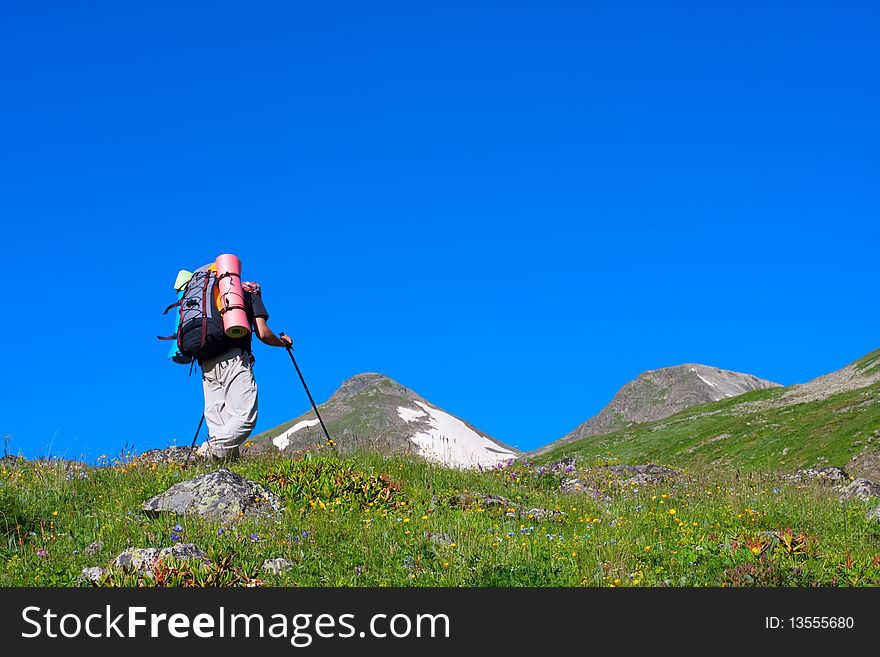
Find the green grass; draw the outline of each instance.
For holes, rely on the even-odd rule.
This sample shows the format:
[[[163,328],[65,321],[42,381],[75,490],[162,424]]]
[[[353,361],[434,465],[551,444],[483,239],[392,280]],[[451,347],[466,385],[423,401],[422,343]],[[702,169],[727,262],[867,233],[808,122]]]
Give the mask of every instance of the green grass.
[[[843,393],[818,401],[769,408],[761,403],[774,400],[787,391],[783,388],[754,391],[738,397],[691,408],[664,420],[635,426],[609,434],[589,437],[561,446],[538,457],[537,461],[547,463],[569,456],[591,459],[598,455],[613,455],[628,463],[658,463],[704,471],[715,471],[734,468],[744,471],[792,470],[813,465],[846,465],[850,458],[872,443],[880,446],[877,431],[880,426],[880,383]]]
[[[293,463],[267,456],[240,462],[231,469],[274,488],[284,497],[286,509],[274,519],[243,518],[225,523],[181,516],[150,517],[139,510],[142,502],[176,482],[206,471],[202,465],[183,472],[179,467],[125,462],[77,472],[57,463],[27,462],[0,465],[0,584],[7,586],[77,586],[82,567],[105,564],[127,547],[168,546],[177,540],[194,543],[210,554],[210,568],[167,563],[153,581],[118,572],[105,583],[130,586],[159,583],[167,585],[374,586],[875,586],[880,584],[880,523],[865,521],[868,504],[856,501],[841,504],[831,490],[820,486],[787,484],[763,474],[723,478],[690,477],[679,482],[637,488],[612,486],[603,467],[591,469],[588,491],[563,495],[558,487],[564,476],[522,463],[484,472],[447,469],[410,458],[387,458],[375,453],[354,454],[341,461],[325,454]],[[277,577],[260,572],[263,559],[279,557],[291,560],[295,568]],[[461,495],[474,492],[502,496],[513,506],[484,505]],[[535,507],[555,511],[555,516],[540,521],[526,512]],[[86,556],[85,547],[98,540],[105,544],[100,555]]]

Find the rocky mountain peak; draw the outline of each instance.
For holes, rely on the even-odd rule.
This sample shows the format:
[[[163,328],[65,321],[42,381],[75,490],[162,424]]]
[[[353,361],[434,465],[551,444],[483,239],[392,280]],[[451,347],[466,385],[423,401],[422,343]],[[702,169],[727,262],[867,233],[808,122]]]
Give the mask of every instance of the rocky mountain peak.
[[[500,442],[452,414],[443,410],[384,374],[369,372],[356,375],[344,381],[328,401],[318,407],[332,438],[342,452],[365,448],[374,449],[387,453],[411,453],[451,467],[490,467],[519,455],[519,451]],[[251,439],[254,451],[276,450],[291,455],[314,449],[326,441],[313,410]]]
[[[611,433],[631,425],[663,419],[690,407],[741,395],[753,390],[776,387],[780,385],[751,375],[695,363],[688,363],[674,366],[645,371],[622,387],[607,406],[600,413],[586,421],[560,440],[538,450],[538,453],[549,450],[561,444],[589,436]]]
[[[374,372],[368,372],[355,375],[345,380],[335,392],[331,398],[349,398],[357,395],[366,390],[377,388],[381,388],[385,389],[394,388],[401,390],[405,390],[405,388],[386,375]]]

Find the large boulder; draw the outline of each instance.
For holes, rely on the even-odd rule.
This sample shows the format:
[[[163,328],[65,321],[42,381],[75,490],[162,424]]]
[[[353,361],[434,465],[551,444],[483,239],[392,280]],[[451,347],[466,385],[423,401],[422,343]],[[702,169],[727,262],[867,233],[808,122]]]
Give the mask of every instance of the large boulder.
[[[244,515],[271,514],[281,509],[281,502],[265,487],[238,474],[224,469],[221,469],[174,485],[164,492],[144,502],[142,509],[151,514],[166,512],[184,514],[195,514],[207,518],[227,520]]]

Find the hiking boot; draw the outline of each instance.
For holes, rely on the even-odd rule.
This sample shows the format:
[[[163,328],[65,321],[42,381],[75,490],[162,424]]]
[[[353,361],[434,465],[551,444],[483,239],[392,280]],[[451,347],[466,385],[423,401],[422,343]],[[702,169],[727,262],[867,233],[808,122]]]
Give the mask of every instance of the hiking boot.
[[[220,456],[212,453],[211,458],[212,462],[216,464],[222,464],[231,463],[237,461],[241,458],[239,449],[237,447],[233,449],[228,451],[224,455]]]

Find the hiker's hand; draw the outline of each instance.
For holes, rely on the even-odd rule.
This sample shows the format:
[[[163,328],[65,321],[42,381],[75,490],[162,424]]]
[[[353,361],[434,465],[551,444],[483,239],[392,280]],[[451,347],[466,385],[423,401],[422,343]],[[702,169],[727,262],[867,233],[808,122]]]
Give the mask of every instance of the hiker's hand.
[[[279,337],[283,344],[281,346],[288,348],[292,347],[292,340],[289,336],[282,332]]]

